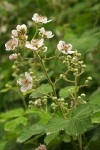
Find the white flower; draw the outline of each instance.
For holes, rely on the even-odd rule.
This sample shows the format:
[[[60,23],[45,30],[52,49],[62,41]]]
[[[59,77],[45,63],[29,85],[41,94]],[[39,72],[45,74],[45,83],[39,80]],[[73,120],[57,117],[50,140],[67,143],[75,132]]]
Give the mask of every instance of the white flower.
[[[18,32],[24,31],[26,34],[27,30],[27,26],[24,24],[20,25],[16,25],[18,26],[16,28]]]
[[[27,39],[27,35],[25,35],[27,32],[27,27],[24,23],[23,25],[17,25],[16,29],[15,30],[11,30],[13,31],[11,32],[13,36],[12,37],[23,39]]]
[[[11,60],[16,60],[18,56],[16,53],[14,53],[10,55],[9,58]]]
[[[43,26],[40,30],[39,28],[39,33],[41,37],[48,38],[52,38],[54,36],[51,31],[46,31],[44,27]]]
[[[12,39],[8,41],[5,45],[7,51],[14,50],[18,45],[18,40],[16,38],[12,38]]]
[[[47,20],[47,17],[46,16],[42,16],[37,13],[35,13],[32,18],[32,20],[36,23],[44,23],[45,24],[51,21],[52,20]]]
[[[67,44],[63,41],[59,41],[59,43],[57,45],[58,50],[65,54],[73,54],[75,51],[72,50],[72,45],[71,44]]]
[[[44,43],[44,39],[42,38],[43,39],[38,40],[40,39],[32,39],[31,42],[27,42],[26,45],[26,47],[33,50],[37,50],[41,47],[42,47]]]
[[[32,87],[32,78],[29,73],[25,72],[25,77],[23,78],[19,78],[21,79],[17,80],[17,82],[21,87],[21,92],[26,92],[26,91],[31,89]]]

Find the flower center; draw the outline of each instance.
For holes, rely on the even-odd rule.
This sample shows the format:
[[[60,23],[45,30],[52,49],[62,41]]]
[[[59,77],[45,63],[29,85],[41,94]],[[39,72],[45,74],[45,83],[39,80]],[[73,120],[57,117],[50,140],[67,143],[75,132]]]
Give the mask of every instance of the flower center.
[[[21,83],[26,86],[28,86],[29,83],[32,83],[26,78],[24,79],[22,79]]]
[[[71,47],[67,44],[63,44],[63,50],[67,52],[69,47]]]

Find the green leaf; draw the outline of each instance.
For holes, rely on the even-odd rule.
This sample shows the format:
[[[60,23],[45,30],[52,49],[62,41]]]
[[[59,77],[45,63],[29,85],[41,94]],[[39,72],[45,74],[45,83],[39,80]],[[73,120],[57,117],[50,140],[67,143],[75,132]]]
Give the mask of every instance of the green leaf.
[[[42,84],[42,85],[35,90],[34,90],[30,96],[30,97],[35,98],[39,97],[43,95],[45,95],[52,92],[52,87],[48,84]]]
[[[66,131],[68,134],[75,135],[81,134],[85,132],[88,128],[92,126],[92,123],[90,117],[91,116],[93,111],[92,106],[88,104],[83,104],[85,105],[81,105],[74,109],[72,113],[72,119],[71,117],[66,127]]]
[[[18,109],[11,110],[4,113],[1,113],[0,116],[0,121],[4,121],[14,118],[21,116],[24,114],[24,110],[22,108],[18,108]]]
[[[44,142],[48,145],[51,141],[52,143],[52,139],[53,141],[57,136],[59,133],[57,132],[55,133],[54,133],[46,135],[46,139],[45,137]]]
[[[90,117],[92,113],[92,109],[91,105],[82,105],[76,108],[72,111],[72,115],[67,119],[62,118],[60,117],[56,117],[52,119],[51,120],[47,125],[46,128],[46,133],[49,134],[55,133],[60,131],[61,130],[66,130],[67,134],[72,135],[76,135],[84,133],[88,128],[92,126],[92,123]]]
[[[51,119],[51,115],[50,114],[40,110],[40,109],[33,107],[28,109],[27,109],[25,113],[26,114],[35,114],[39,116],[40,120],[39,122],[45,124]]]
[[[69,120],[67,119],[65,119],[60,117],[56,117],[52,119],[51,119],[49,123],[48,123],[46,127],[46,131],[47,135],[55,133],[57,133],[61,130],[64,130],[66,128],[66,124],[67,124]]]
[[[4,150],[5,148],[5,144],[6,146],[7,142],[3,140],[0,140],[0,150]]]
[[[94,113],[92,117],[91,118],[93,123],[100,123],[100,109],[99,112]]]
[[[22,143],[30,139],[32,136],[40,134],[44,132],[45,130],[45,126],[42,124],[37,124],[33,125],[24,129],[24,131],[22,132],[20,137],[18,137],[17,142]]]
[[[92,104],[100,105],[100,88],[98,88],[90,97],[89,99],[91,100],[89,102]]]
[[[23,125],[27,125],[27,118],[23,117],[20,117],[9,121],[5,123],[4,129],[7,131],[14,131],[18,125],[22,124]]]
[[[66,87],[62,89],[61,89],[59,93],[60,97],[66,98],[66,97],[70,96],[70,94],[75,92],[75,86],[68,86]]]

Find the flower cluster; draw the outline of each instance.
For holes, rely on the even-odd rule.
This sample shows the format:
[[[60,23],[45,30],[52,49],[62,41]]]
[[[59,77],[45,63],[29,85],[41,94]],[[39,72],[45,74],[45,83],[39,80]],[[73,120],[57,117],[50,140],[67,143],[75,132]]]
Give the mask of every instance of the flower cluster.
[[[51,22],[51,20],[48,20],[46,16],[42,16],[37,13],[35,13],[32,18],[33,22],[36,26],[37,27],[33,37],[29,42],[27,32],[27,27],[25,24],[19,25],[16,26],[16,29],[12,30],[11,34],[12,32],[11,40],[8,41],[5,45],[7,51],[8,51],[12,50],[16,52],[12,54],[9,57],[10,60],[15,60],[20,56],[23,57],[19,52],[17,53],[17,50],[19,50],[22,48],[29,49],[33,52],[34,55],[38,54],[38,52],[45,52],[47,51],[47,47],[45,45],[45,39],[48,39],[53,38],[54,34],[50,31],[47,30],[43,27],[39,28],[41,24],[42,25]],[[72,45],[64,41],[60,40],[57,45],[57,50],[63,54],[62,58],[64,59],[63,62],[64,63],[66,63],[68,71],[72,71],[74,76],[78,76],[80,75],[84,72],[85,64],[84,66],[83,61],[80,60],[80,53],[79,53],[75,50],[72,49]],[[17,82],[21,87],[21,91],[24,92],[31,89],[32,87],[32,78],[30,75],[30,73],[25,72],[25,76],[24,78],[20,78]],[[60,74],[60,79],[62,78],[67,81],[68,81],[66,77],[68,75],[66,74],[62,74],[61,76]],[[39,102],[40,105],[40,101],[37,101],[33,104],[36,105],[38,105],[38,102]],[[87,84],[88,81],[87,80],[85,84]],[[50,80],[49,78],[49,82],[51,82]],[[40,62],[42,62],[41,60]],[[44,66],[43,67],[44,69]],[[48,79],[48,76],[47,77]],[[19,53],[19,55],[18,54]]]
[[[35,38],[35,37],[30,40],[32,41],[28,41],[27,30],[27,26],[24,24],[21,25],[17,25],[16,28],[17,29],[12,30],[11,35],[12,33],[11,38],[5,45],[6,50],[9,51],[16,51],[16,53],[14,53],[10,55],[9,54],[9,59],[11,60],[15,60],[17,59],[19,55],[18,56],[17,50],[22,47],[25,47],[33,51],[41,51],[46,52],[47,50],[47,48],[44,43],[44,39],[46,38],[48,39],[53,37],[54,36],[51,31],[46,31],[44,27],[43,27],[35,31],[39,33],[38,34],[39,38]],[[21,86],[21,90],[22,92],[26,92],[26,91],[31,89],[32,87],[32,78],[29,73],[25,72],[25,77],[23,78],[19,78],[21,79],[17,80],[17,83]],[[51,21],[52,20],[48,20],[46,16],[42,16],[37,13],[35,13],[32,18],[33,22],[36,24],[45,24]],[[22,55],[19,52],[20,56]]]

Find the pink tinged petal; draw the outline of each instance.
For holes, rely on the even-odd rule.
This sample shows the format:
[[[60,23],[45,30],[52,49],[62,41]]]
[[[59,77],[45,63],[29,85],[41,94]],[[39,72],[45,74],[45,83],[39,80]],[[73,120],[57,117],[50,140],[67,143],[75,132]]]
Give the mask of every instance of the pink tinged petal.
[[[38,47],[36,47],[29,43],[26,43],[25,47],[26,47],[32,50],[38,50]]]
[[[28,81],[31,82],[32,82],[32,78],[29,73],[25,72],[25,76]]]
[[[25,47],[30,48],[28,49],[33,49],[33,45],[29,43],[26,43]]]
[[[29,85],[28,83],[27,90],[33,89],[32,88],[32,83],[30,83]]]
[[[9,40],[5,45],[6,50],[8,51],[12,50],[11,46],[9,44]]]
[[[43,45],[44,39],[42,39],[38,41],[38,47],[41,47]]]
[[[47,38],[52,38],[54,36],[51,31],[46,31],[46,34]]]
[[[70,54],[72,54],[76,52],[71,50],[69,51],[68,49],[67,53]]]
[[[18,31],[16,30],[12,30],[12,32],[11,32],[14,37],[18,37]]]
[[[21,29],[21,25],[17,25],[16,29],[18,30],[16,31],[20,31]]]
[[[59,41],[59,43],[57,45],[58,50],[61,51],[62,51],[63,45],[65,45],[65,42],[63,41]]]
[[[27,32],[27,27],[24,23],[23,25],[17,25],[16,29],[17,29],[18,32],[22,31],[20,30],[25,30],[23,31]]]
[[[14,54],[9,55],[9,59],[12,60],[16,60],[18,56],[15,52]]]
[[[21,86],[21,92],[26,92],[27,90],[27,86],[23,86],[25,85]]]
[[[32,18],[32,20],[37,22],[38,20],[39,14],[37,13],[35,13]]]
[[[5,44],[5,47],[7,51],[14,50],[16,46],[17,48],[18,44],[18,40],[14,38],[10,40]]]

